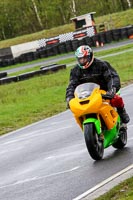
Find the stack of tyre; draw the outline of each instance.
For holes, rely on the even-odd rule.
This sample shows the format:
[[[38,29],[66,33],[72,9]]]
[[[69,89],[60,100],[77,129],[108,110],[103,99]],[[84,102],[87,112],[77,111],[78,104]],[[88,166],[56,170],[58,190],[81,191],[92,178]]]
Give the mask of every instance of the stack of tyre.
[[[110,43],[113,41],[118,41],[127,38],[133,37],[133,27],[132,25],[130,26],[124,27],[107,31],[103,32],[101,32],[91,37],[87,36],[83,38],[71,40],[65,42],[54,44],[48,45],[44,47],[42,47],[38,49],[34,52],[31,52],[25,53],[16,58],[13,58],[8,56],[0,58],[0,67],[2,67],[16,64],[17,63],[22,63],[27,62],[41,58],[46,58],[50,56],[55,56],[59,54],[62,54],[74,51],[81,45],[85,45],[86,44],[92,47],[98,46],[97,45],[97,41],[99,44],[103,44]]]

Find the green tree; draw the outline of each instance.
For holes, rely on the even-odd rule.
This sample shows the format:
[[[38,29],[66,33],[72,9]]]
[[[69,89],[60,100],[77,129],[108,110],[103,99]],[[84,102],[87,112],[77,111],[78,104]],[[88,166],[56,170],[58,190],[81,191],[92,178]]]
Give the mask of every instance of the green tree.
[[[41,0],[5,0],[0,2],[0,10],[1,8],[0,17],[0,38],[1,40],[18,36],[35,32],[39,31],[43,29],[47,29],[61,25],[70,23],[70,18],[80,15],[95,11],[97,16],[105,15],[109,13],[117,12],[131,8],[133,8],[133,0],[77,0]]]

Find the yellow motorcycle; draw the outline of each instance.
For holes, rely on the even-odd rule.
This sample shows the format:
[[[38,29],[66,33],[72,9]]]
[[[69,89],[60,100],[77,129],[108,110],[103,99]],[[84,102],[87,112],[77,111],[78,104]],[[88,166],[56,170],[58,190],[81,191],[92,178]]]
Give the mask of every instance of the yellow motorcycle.
[[[85,140],[88,151],[91,157],[95,160],[99,160],[103,158],[104,150],[106,148],[110,146],[111,145],[115,148],[120,149],[124,147],[126,145],[127,141],[127,129],[126,125],[121,123],[121,121],[120,117],[117,112],[116,108],[112,107],[110,103],[110,99],[103,98],[103,96],[107,93],[103,90],[101,90],[99,85],[95,83],[85,83],[76,87],[74,94],[75,97],[69,101],[70,108],[77,122],[84,133]]]

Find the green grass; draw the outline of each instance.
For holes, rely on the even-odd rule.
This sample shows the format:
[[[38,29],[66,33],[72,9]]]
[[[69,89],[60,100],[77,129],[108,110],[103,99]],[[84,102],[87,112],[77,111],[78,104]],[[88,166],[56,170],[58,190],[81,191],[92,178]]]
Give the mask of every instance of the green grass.
[[[111,30],[112,29],[118,28],[126,26],[131,25],[133,24],[133,9],[130,9],[128,10],[116,13],[114,13],[107,15],[101,16],[96,18],[96,22],[97,24],[103,22],[107,22],[107,23]]]
[[[22,127],[31,123],[47,117],[51,116],[64,110],[65,110],[65,88],[67,84],[67,75],[66,70],[63,71],[56,74],[54,74],[33,78],[29,80],[24,81],[7,85],[2,85],[1,87],[0,94],[2,98],[0,98],[0,108],[1,112],[0,117],[0,134],[2,134],[16,129]],[[61,77],[59,78],[56,77]]]
[[[115,187],[105,194],[96,199],[97,200],[132,200],[133,198],[133,177],[131,178],[130,178],[124,181]]]
[[[128,52],[125,51],[125,53],[110,57],[104,58],[109,62],[110,62],[112,66],[114,66],[117,70],[118,74],[119,73],[121,80],[121,81],[124,85],[124,82],[128,82],[126,81],[133,79],[133,69],[132,60],[133,50]]]
[[[130,43],[130,44],[118,47],[113,48],[106,50],[102,50],[100,53],[100,51],[95,53],[96,56],[102,56],[104,54],[105,55],[120,52],[118,51],[123,51],[128,50],[133,48],[133,43]]]

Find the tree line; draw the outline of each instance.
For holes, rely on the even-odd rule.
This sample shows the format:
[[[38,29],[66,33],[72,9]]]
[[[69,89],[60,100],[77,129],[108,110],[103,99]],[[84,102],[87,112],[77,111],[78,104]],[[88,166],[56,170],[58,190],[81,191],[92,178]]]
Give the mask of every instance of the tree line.
[[[133,0],[51,0],[11,0],[4,0],[0,2],[0,40],[3,40],[26,34],[28,34],[47,29],[70,23],[70,18],[87,13],[92,12],[96,12],[95,16],[100,16],[129,9],[129,8],[133,8]]]

